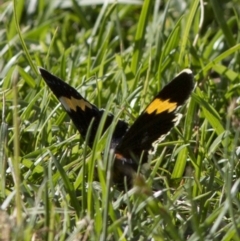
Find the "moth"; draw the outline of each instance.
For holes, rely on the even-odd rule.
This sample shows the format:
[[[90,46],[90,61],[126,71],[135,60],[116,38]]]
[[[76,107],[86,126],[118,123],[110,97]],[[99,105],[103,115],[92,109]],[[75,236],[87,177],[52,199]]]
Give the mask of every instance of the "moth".
[[[148,161],[148,153],[153,149],[153,143],[167,135],[172,128],[179,122],[178,108],[189,98],[194,86],[193,81],[193,72],[189,69],[184,69],[154,97],[150,103],[131,126],[123,120],[118,120],[111,139],[111,147],[114,151],[114,161],[112,169],[112,182],[120,189],[124,189],[125,179],[129,189],[133,184],[133,179],[138,169],[140,161],[142,165]],[[46,83],[58,99],[80,133],[83,138],[86,138],[87,132],[91,122],[92,122],[88,143],[90,149],[93,145],[95,136],[99,126],[104,110],[97,107],[85,99],[78,91],[56,76],[52,74],[43,68],[39,68],[40,73]],[[107,130],[113,121],[114,117],[110,112],[107,116],[103,129],[103,133]]]

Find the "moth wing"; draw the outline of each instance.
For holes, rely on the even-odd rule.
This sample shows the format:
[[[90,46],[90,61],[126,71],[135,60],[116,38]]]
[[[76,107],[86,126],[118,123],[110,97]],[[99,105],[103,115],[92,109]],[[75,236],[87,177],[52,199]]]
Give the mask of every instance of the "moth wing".
[[[176,124],[178,124],[180,115],[176,112],[179,106],[181,106],[189,97],[193,89],[193,75],[191,69],[185,69],[180,73],[168,84],[164,87],[146,108],[137,119],[129,129],[124,136],[116,148],[116,153],[120,155],[126,159],[132,160],[132,158],[139,160],[142,154],[142,163],[147,162],[148,151],[152,150],[152,144],[158,140],[162,140]]]
[[[68,114],[72,120],[74,124],[82,136],[85,138],[90,124],[93,119],[93,122],[90,134],[89,142],[89,146],[92,147],[96,133],[102,117],[104,110],[100,110],[94,105],[89,102],[79,94],[77,90],[72,87],[56,76],[52,74],[43,68],[39,68],[41,75],[46,83],[61,103],[65,110]],[[119,120],[116,126],[115,131],[113,135],[113,141],[116,145],[120,140],[125,133],[128,127],[127,123],[123,121]],[[104,131],[109,127],[115,117],[111,114],[108,114],[105,123],[103,131]]]

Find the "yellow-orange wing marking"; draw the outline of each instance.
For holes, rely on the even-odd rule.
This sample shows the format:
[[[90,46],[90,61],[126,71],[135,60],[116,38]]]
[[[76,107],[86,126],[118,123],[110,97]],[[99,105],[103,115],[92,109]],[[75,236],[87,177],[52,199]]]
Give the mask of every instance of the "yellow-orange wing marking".
[[[77,111],[77,107],[81,108],[82,111],[85,111],[85,108],[88,107],[89,109],[93,109],[92,108],[91,104],[87,102],[83,99],[77,99],[71,96],[71,98],[68,98],[64,96],[63,96],[59,98],[60,101],[64,107],[67,111],[70,111],[70,109],[76,112]]]
[[[161,112],[168,111],[168,113],[172,112],[173,111],[177,108],[177,103],[175,102],[170,102],[170,100],[169,99],[164,101],[159,98],[157,98],[151,103],[150,104],[146,109],[145,112],[148,112],[146,113],[150,114],[154,112],[156,112],[156,114],[163,113]]]

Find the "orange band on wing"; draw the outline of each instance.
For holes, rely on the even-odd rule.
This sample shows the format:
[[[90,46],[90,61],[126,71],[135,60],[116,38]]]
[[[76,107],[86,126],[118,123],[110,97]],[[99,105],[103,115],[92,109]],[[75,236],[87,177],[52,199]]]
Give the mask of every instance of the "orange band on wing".
[[[177,106],[177,103],[175,102],[170,102],[169,99],[164,101],[158,98],[157,98],[151,103],[150,104],[145,111],[146,112],[149,114],[154,113],[152,112],[156,112],[156,114],[162,113],[162,112],[166,111],[171,112],[175,110]]]
[[[83,99],[77,99],[73,97],[69,98],[63,96],[59,98],[60,101],[67,111],[70,111],[70,109],[76,111],[77,111],[77,107],[81,108],[81,110],[85,111],[86,106],[87,107],[91,109],[92,109],[92,108],[91,104],[87,102]]]

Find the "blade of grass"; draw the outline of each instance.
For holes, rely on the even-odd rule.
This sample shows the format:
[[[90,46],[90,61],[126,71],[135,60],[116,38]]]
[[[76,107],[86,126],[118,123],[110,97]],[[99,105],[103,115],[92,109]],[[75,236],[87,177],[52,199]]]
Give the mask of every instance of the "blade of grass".
[[[6,109],[5,102],[5,97],[3,93],[3,98],[2,103],[3,101],[2,114],[2,121],[0,131],[0,184],[1,182],[0,191],[0,198],[4,198],[6,194],[5,188],[6,180],[5,175],[7,160],[7,152],[8,130],[8,126],[6,122],[5,121],[5,107]]]
[[[147,24],[149,19],[150,15],[151,8],[153,1],[149,0],[145,0],[143,3],[142,9],[138,24],[137,30],[134,41],[134,47],[131,65],[131,69],[134,74],[136,74],[139,66],[140,60],[142,56],[143,47],[144,45],[144,38],[146,31]],[[133,85],[136,86],[136,83]]]
[[[240,50],[240,44],[236,44],[236,45],[228,49],[224,52],[220,54],[214,59],[208,62],[208,64],[203,67],[203,72],[206,73],[213,68],[215,64],[217,64],[230,56]],[[195,75],[196,79],[199,79],[200,78],[200,74]]]
[[[17,93],[18,93],[17,87],[18,79],[18,71],[16,67],[15,69],[12,76],[13,90],[13,116],[14,136],[14,153],[13,164],[14,174],[13,178],[15,182],[15,188],[16,192],[15,197],[15,202],[17,214],[17,228],[18,228],[20,233],[21,233],[22,217],[22,208],[21,191],[20,186],[21,182],[20,175],[20,152],[19,133],[20,133],[19,128],[18,107],[18,97]],[[24,236],[19,235],[22,237]]]
[[[14,14],[16,27],[18,35],[19,35],[20,41],[22,45],[22,47],[26,55],[26,57],[31,67],[34,71],[36,75],[38,75],[38,71],[36,66],[34,64],[30,55],[27,47],[24,40],[22,35],[21,32],[19,25],[17,13],[17,8],[18,10],[17,4],[18,6],[17,0],[15,0],[13,1],[14,5]]]
[[[172,179],[176,179],[181,178],[184,172],[186,165],[188,152],[188,148],[186,147],[182,149],[178,155],[176,162],[175,166],[174,164],[174,169],[171,176]],[[192,118],[194,115],[195,110],[196,106],[195,101],[192,99],[191,98],[189,105],[187,115],[185,121],[183,137],[184,135],[184,141],[186,141],[186,142],[191,138],[192,132],[192,128],[193,122]]]
[[[196,1],[192,1],[192,6],[190,7],[190,11],[187,17],[187,19],[186,23],[184,27],[184,31],[182,35],[182,39],[180,49],[179,59],[178,63],[181,64],[179,65],[185,67],[184,64],[184,58],[186,53],[186,49],[187,43],[189,39],[189,35],[193,20],[196,14],[197,8],[198,10],[199,0],[194,0]]]
[[[76,195],[76,191],[75,191],[74,187],[70,181],[64,169],[57,159],[53,156],[51,152],[49,150],[49,153],[52,157],[55,165],[60,173],[61,177],[63,181],[66,192],[68,193],[70,197],[71,203],[73,206],[77,216],[80,217],[81,212],[79,202],[77,199]]]
[[[227,24],[227,22],[224,17],[225,14],[224,13],[222,7],[221,9],[221,4],[216,0],[210,0],[215,17],[219,25],[222,30],[226,40],[229,46],[229,47],[233,47],[236,43],[235,38],[233,35],[233,34],[232,30],[230,30]]]

